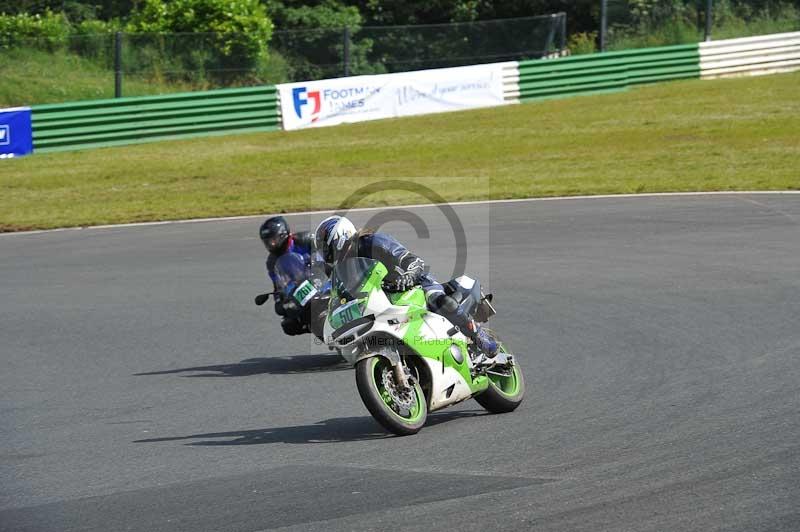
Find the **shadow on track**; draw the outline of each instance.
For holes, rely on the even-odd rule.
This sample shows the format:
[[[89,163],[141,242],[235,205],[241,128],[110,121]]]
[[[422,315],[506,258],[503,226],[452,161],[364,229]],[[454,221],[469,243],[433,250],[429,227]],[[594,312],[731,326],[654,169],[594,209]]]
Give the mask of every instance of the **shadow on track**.
[[[334,418],[309,425],[294,426],[238,431],[200,434],[135,440],[134,443],[147,443],[188,440],[198,440],[184,444],[192,446],[212,446],[253,445],[275,443],[305,444],[362,441],[389,438],[393,437],[369,417],[348,417],[346,418]],[[426,424],[426,428],[451,420],[485,415],[487,412],[482,411],[457,411],[431,414]],[[216,440],[208,438],[220,438]]]
[[[351,366],[335,353],[328,354],[314,354],[277,357],[263,357],[246,359],[236,363],[202,366],[139,373],[133,374],[137,376],[160,375],[182,373],[195,373],[181,376],[192,378],[201,377],[242,377],[261,374],[288,374],[339,371],[351,369]]]

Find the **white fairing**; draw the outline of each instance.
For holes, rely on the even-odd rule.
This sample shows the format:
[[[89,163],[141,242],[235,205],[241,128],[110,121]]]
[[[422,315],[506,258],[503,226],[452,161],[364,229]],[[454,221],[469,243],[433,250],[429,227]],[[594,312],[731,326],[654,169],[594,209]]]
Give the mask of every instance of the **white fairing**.
[[[455,279],[456,282],[466,290],[471,290],[475,284],[475,280],[465,275],[463,275]]]
[[[471,391],[463,376],[453,368],[445,366],[443,362],[423,357],[418,357],[428,365],[432,379],[432,386],[429,410],[433,411],[459,402],[471,397]],[[392,305],[383,292],[377,291],[371,293],[364,314],[374,314],[375,320],[366,337],[372,336],[378,333],[383,333],[402,341],[406,334],[408,326],[408,307]],[[429,341],[442,340],[442,351],[448,349],[450,344],[448,333],[453,327],[452,323],[442,316],[434,313],[428,313],[423,318],[424,323],[419,332],[421,339]],[[359,350],[359,339],[354,339],[349,345],[339,346],[341,356],[351,364],[355,364],[366,355]],[[325,337],[330,338],[333,331],[328,320],[325,322]],[[467,338],[459,331],[452,338],[467,343]],[[468,353],[463,354],[471,369],[472,363]],[[349,331],[342,334],[340,338],[347,336]],[[360,326],[355,326],[352,331],[355,332]],[[398,322],[394,324],[389,323],[390,320]]]
[[[431,393],[429,411],[437,410],[464,400],[470,398],[471,392],[463,377],[454,368],[444,367],[442,363],[432,359],[421,357],[427,364],[433,377],[432,382],[433,384]],[[453,388],[448,398],[448,391],[452,386]]]
[[[447,332],[454,327],[451,322],[442,316],[431,312],[425,315],[423,318],[424,325],[420,328],[420,335],[423,339],[428,340],[444,339],[448,338]],[[461,333],[457,333],[453,338],[466,340],[465,338]]]
[[[469,398],[471,394],[469,387],[461,374],[453,368],[447,367],[441,362],[429,358],[421,357],[428,364],[432,377],[432,384],[431,397],[429,398],[431,411],[442,408]],[[425,324],[420,330],[420,334],[425,340],[448,339],[447,333],[453,326],[450,321],[438,314],[430,313],[423,317]],[[466,337],[460,332],[451,337],[466,342]],[[467,353],[464,357],[471,368],[473,363]],[[451,386],[453,388],[448,397],[448,391]]]

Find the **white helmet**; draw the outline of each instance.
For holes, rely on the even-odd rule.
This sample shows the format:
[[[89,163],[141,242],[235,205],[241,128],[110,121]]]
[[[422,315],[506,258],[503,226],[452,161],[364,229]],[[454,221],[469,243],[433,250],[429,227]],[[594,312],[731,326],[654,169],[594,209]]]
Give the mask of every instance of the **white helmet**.
[[[341,252],[344,246],[357,232],[355,227],[350,220],[342,216],[334,215],[323,220],[317,227],[315,234],[315,239],[317,250],[322,253],[323,258],[328,264],[332,264],[334,260],[334,252]]]

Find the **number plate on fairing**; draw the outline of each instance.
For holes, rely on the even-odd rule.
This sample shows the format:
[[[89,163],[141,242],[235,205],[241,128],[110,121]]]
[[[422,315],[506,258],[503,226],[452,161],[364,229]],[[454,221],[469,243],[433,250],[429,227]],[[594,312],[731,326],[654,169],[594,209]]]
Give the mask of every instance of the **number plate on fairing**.
[[[335,329],[363,316],[362,309],[358,300],[353,300],[334,310],[329,319],[331,324]]]
[[[312,298],[318,293],[317,289],[307,280],[306,280],[296,289],[293,295],[294,299],[297,300],[300,305],[303,306]]]

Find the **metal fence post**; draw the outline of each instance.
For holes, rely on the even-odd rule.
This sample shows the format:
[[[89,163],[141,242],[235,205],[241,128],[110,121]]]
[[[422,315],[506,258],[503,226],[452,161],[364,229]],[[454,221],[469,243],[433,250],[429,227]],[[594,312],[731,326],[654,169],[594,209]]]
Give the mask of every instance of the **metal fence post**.
[[[345,26],[343,32],[343,58],[344,76],[347,77],[350,75],[350,59],[351,61],[350,52],[350,28],[347,26]]]
[[[599,39],[600,51],[604,52],[606,51],[607,37],[607,0],[601,0],[600,31]]]
[[[567,16],[565,12],[560,12],[560,55],[563,55],[565,50],[567,46],[566,42],[567,26],[566,27],[567,20]]]
[[[114,62],[115,84],[115,98],[122,98],[122,33],[118,31],[115,35]]]
[[[545,45],[544,58],[550,58],[553,50],[556,30],[557,25],[556,14],[550,15],[550,22],[547,36]]]
[[[710,41],[711,39],[712,21],[713,17],[712,8],[712,0],[706,0],[705,25],[705,30],[704,41]]]

